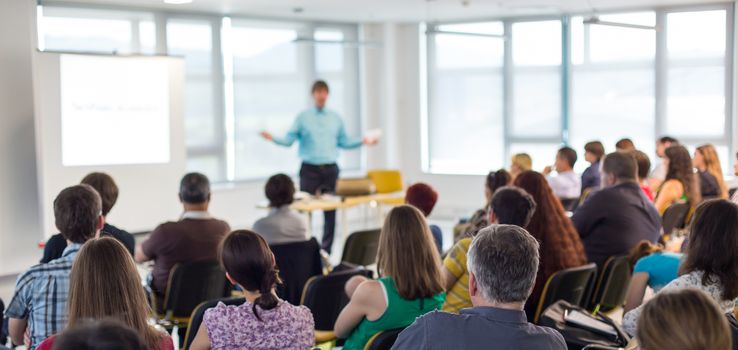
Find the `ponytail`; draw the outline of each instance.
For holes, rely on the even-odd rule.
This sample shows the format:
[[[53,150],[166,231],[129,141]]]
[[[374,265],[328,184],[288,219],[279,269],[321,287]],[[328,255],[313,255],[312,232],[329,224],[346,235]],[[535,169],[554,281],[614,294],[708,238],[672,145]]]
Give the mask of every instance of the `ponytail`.
[[[260,296],[256,298],[252,306],[252,310],[255,316],[261,321],[263,321],[260,316],[257,310],[257,305],[263,310],[270,310],[275,308],[278,303],[278,298],[273,292],[273,290],[276,285],[282,283],[278,275],[278,270],[272,268],[271,270],[266,272],[262,280],[262,282],[259,288]]]

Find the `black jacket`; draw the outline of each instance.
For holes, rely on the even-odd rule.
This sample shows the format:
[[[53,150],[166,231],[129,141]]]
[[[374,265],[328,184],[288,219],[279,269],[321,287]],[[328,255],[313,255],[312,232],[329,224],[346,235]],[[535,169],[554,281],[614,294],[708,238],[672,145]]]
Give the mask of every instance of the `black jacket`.
[[[67,247],[67,240],[60,234],[54,234],[45,244],[43,256],[40,262],[44,264],[61,257],[65,248]],[[122,243],[133,257],[134,254],[135,242],[133,235],[112,225],[106,223],[101,232],[101,236],[110,236],[116,239]]]

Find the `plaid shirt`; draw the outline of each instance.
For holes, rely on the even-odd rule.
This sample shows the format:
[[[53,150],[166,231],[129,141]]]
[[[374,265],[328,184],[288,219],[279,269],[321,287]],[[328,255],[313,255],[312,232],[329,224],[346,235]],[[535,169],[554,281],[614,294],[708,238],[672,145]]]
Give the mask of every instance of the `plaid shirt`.
[[[15,294],[10,302],[6,311],[6,317],[20,319],[27,319],[31,338],[31,346],[29,350],[33,350],[46,338],[63,330],[67,322],[67,303],[69,288],[69,278],[73,262],[82,244],[70,244],[64,251],[61,258],[53,260],[48,263],[36,265],[32,267],[17,279]]]

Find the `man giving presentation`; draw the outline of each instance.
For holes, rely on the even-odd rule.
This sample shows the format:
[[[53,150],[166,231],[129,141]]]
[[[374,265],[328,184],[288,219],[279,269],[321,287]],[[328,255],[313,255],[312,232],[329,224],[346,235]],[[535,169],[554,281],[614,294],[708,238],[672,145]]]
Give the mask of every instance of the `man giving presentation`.
[[[266,131],[261,132],[262,137],[279,145],[289,147],[296,141],[299,141],[299,155],[302,160],[300,172],[300,189],[311,194],[334,192],[339,173],[339,169],[336,163],[338,156],[338,149],[353,149],[365,145],[373,145],[377,143],[377,138],[365,137],[361,139],[352,138],[347,135],[342,118],[335,112],[325,108],[329,93],[329,87],[325,81],[319,80],[314,83],[311,90],[315,106],[300,113],[296,118],[291,128],[284,137],[277,137]],[[325,211],[324,216],[325,223],[321,246],[330,254],[334,237],[336,211]]]

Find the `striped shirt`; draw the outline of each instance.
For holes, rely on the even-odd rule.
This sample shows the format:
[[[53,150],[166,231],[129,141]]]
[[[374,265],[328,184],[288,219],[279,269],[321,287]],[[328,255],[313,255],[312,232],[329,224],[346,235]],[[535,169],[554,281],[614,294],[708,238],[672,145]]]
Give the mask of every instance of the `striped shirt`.
[[[15,290],[15,294],[9,304],[5,314],[8,318],[21,319],[27,319],[31,342],[30,350],[34,349],[49,336],[56,334],[63,330],[67,322],[67,304],[70,274],[73,262],[82,244],[73,243],[67,246],[60,259],[53,260],[48,263],[36,265],[18,277]]]
[[[443,262],[444,267],[457,279],[453,286],[447,292],[445,302],[443,306],[443,311],[454,313],[458,313],[462,309],[472,307],[468,288],[469,280],[469,276],[467,266],[467,254],[473,238],[468,237],[460,240],[454,245]]]

